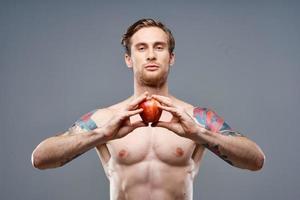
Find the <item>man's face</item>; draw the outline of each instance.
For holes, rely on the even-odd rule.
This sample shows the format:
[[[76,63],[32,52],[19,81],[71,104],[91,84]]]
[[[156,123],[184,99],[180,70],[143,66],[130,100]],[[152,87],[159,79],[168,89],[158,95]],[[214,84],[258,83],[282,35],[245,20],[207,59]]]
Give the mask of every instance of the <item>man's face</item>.
[[[139,83],[143,85],[154,87],[158,87],[166,82],[169,71],[169,66],[174,63],[174,54],[169,52],[168,40],[168,36],[164,31],[159,28],[155,27],[147,27],[141,29],[134,34],[131,38],[131,55],[125,55],[125,60],[128,67],[133,69],[134,76]]]

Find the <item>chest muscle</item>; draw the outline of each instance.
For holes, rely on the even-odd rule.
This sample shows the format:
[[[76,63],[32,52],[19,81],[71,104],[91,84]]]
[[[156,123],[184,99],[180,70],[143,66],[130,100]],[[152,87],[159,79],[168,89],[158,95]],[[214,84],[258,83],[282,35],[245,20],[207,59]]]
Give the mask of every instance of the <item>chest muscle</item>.
[[[137,129],[123,138],[117,140],[111,141],[108,145],[110,153],[113,159],[120,164],[130,165],[147,160],[155,159],[171,165],[183,165],[187,164],[190,160],[194,150],[195,146],[194,142],[188,139],[180,137],[166,129],[160,128],[145,127]]]

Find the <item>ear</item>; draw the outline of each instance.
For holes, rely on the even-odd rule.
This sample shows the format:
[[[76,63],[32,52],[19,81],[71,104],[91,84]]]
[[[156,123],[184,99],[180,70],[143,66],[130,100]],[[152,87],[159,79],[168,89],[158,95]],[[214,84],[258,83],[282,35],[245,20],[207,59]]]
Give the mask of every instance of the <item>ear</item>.
[[[173,51],[170,55],[170,66],[172,66],[175,62],[175,54]]]
[[[128,68],[132,68],[132,61],[130,56],[126,53],[125,52],[124,60],[125,58],[125,62]]]

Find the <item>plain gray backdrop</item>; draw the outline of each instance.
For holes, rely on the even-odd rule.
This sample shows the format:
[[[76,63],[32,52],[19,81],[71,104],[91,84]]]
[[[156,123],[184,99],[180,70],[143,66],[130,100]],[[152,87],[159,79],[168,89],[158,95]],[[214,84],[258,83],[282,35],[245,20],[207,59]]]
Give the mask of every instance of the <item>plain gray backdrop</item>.
[[[172,30],[176,40],[176,64],[172,67],[169,79],[170,93],[194,105],[212,108],[234,128],[259,144],[266,154],[266,161],[263,170],[256,172],[241,170],[230,166],[210,152],[206,153],[194,186],[194,199],[235,200],[266,200],[297,199],[300,195],[299,155],[300,83],[300,24],[299,1],[136,1],[111,1],[107,3],[95,0],[75,1],[35,1],[9,0],[0,2],[0,80],[1,170],[0,200],[8,200],[24,199],[31,200],[56,200],[109,199],[109,184],[95,151],[92,150],[60,168],[42,171],[32,168],[30,160],[32,150],[44,139],[66,130],[83,114],[96,108],[105,107],[123,100],[133,93],[133,80],[131,71],[125,65],[120,40],[121,36],[129,25],[141,18],[152,17],[166,23]]]

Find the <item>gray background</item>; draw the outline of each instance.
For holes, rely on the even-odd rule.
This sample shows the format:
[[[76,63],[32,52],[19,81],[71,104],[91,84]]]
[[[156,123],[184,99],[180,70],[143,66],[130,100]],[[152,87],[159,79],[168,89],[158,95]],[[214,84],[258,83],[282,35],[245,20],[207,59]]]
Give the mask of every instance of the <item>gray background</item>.
[[[106,107],[131,95],[133,91],[132,75],[123,62],[123,50],[120,44],[120,36],[130,24],[142,17],[153,17],[166,23],[172,30],[176,39],[176,51],[177,59],[169,77],[170,93],[190,103],[215,109],[230,125],[258,143],[264,151],[267,157],[263,171],[251,172],[231,167],[208,151],[194,185],[194,199],[228,199],[232,200],[273,199],[296,199],[300,197],[299,171],[299,125],[300,113],[299,102],[300,48],[299,3],[295,1],[201,1],[194,2],[168,1],[131,1],[126,3],[93,1],[10,1],[0,2],[0,73],[1,115],[0,119],[1,131],[1,172],[0,199],[26,199],[30,200],[51,199],[77,200],[88,199],[109,199],[109,184],[94,150],[90,151],[63,167],[44,171],[33,169],[30,162],[30,155],[35,146],[44,139],[66,129],[83,114],[98,107]]]

